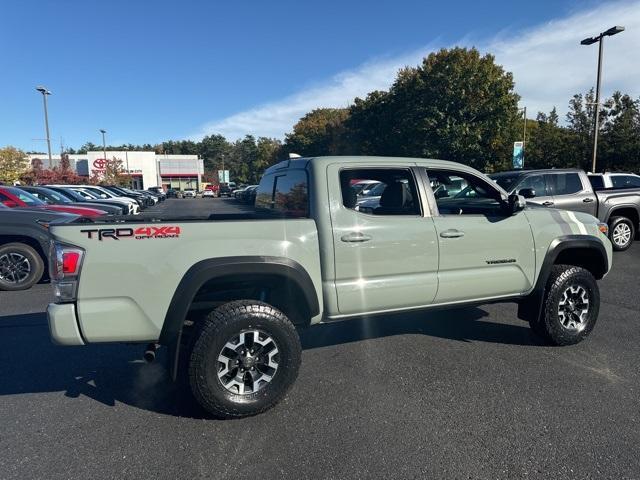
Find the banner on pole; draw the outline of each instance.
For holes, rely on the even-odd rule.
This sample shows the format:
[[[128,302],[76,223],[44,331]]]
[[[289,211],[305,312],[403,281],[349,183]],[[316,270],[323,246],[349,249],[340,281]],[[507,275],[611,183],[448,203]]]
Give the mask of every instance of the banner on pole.
[[[524,165],[524,143],[521,141],[517,142],[514,142],[513,153],[513,169],[522,169]]]

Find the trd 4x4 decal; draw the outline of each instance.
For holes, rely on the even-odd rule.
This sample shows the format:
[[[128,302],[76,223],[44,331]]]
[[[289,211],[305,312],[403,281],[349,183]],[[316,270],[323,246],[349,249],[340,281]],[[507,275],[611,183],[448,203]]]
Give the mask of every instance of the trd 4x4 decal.
[[[132,228],[116,228],[94,229],[83,229],[80,233],[85,233],[90,240],[96,238],[100,241],[107,239],[119,240],[123,238],[133,238],[138,240],[145,239],[168,238],[179,238],[182,229],[178,226],[169,226],[155,226]]]

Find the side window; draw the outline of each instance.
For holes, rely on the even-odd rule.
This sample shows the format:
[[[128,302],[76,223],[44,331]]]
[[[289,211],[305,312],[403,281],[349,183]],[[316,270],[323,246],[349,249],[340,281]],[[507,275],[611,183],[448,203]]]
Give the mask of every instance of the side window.
[[[255,205],[256,209],[264,211],[268,210],[275,213],[289,217],[300,218],[307,217],[309,213],[308,182],[306,170],[286,170],[281,174],[275,173],[263,177],[257,189]]]
[[[273,209],[290,217],[294,217],[299,218],[308,216],[308,184],[306,171],[300,170],[289,170],[286,175],[280,176],[276,176],[274,192],[274,203]]]
[[[544,179],[543,175],[530,175],[523,179],[523,181],[517,186],[518,192],[523,189],[528,188],[535,190],[535,195],[539,197],[542,196],[547,196],[547,190],[546,183]]]
[[[548,176],[551,181],[553,195],[569,195],[577,193],[583,190],[583,187],[578,173],[562,173],[558,174],[552,174]]]
[[[409,169],[375,169],[346,169],[340,171],[340,181],[343,204],[346,208],[373,215],[420,215],[421,212],[416,183],[412,173]],[[361,187],[366,184],[366,188]]]
[[[588,177],[593,189],[596,190],[600,190],[605,188],[604,185],[604,181],[602,176],[598,175],[589,175]]]
[[[273,199],[275,176],[272,174],[263,176],[259,184],[256,195],[255,205],[256,209],[273,209]]]
[[[428,178],[435,197],[440,215],[463,215],[467,214],[484,215],[503,215],[504,210],[500,192],[490,183],[471,174],[449,170],[427,169]],[[457,190],[459,185],[464,185],[463,189]]]

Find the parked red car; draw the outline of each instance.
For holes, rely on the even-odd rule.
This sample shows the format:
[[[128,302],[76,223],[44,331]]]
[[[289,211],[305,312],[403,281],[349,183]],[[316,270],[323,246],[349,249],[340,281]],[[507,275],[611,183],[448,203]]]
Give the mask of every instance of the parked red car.
[[[18,207],[41,208],[45,210],[69,213],[89,217],[98,217],[106,214],[107,212],[98,209],[83,207],[60,205],[51,205],[44,202],[27,192],[14,187],[6,186],[0,186],[0,202],[6,206],[11,208]]]

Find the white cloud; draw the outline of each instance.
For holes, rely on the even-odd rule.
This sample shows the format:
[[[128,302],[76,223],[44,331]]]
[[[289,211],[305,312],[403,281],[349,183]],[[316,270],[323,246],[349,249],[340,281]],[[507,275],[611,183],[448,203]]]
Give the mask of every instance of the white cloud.
[[[585,91],[595,86],[596,80],[598,45],[582,46],[579,42],[584,38],[595,35],[615,25],[623,25],[627,30],[614,37],[606,37],[604,42],[602,94],[607,95],[618,89],[637,97],[640,93],[640,2],[630,2],[603,4],[594,9],[577,13],[536,27],[516,37],[493,39],[483,50],[495,54],[497,62],[513,73],[516,84],[516,91],[522,96],[521,105],[534,112],[548,111],[556,105],[561,113],[566,112],[568,101],[573,94]]]
[[[586,91],[595,84],[597,53],[597,45],[586,47],[579,44],[580,39],[596,34],[614,25],[624,25],[627,30],[615,37],[605,39],[604,53],[603,96],[619,89],[636,97],[640,95],[640,61],[640,0],[609,3],[534,27],[519,34],[506,34],[487,40],[474,42],[466,38],[456,44],[470,46],[476,45],[481,51],[495,54],[497,62],[513,73],[517,92],[522,96],[521,105],[527,107],[529,112],[548,111],[556,105],[560,113],[564,113],[569,99],[575,93]],[[375,89],[388,89],[400,68],[407,65],[416,65],[436,46],[432,46],[391,58],[378,59],[339,74],[324,82],[281,99],[204,124],[192,138],[198,138],[210,134],[221,134],[233,140],[248,134],[281,138],[288,132],[301,116],[315,108],[324,107],[343,107],[349,105],[356,96],[362,97]]]

